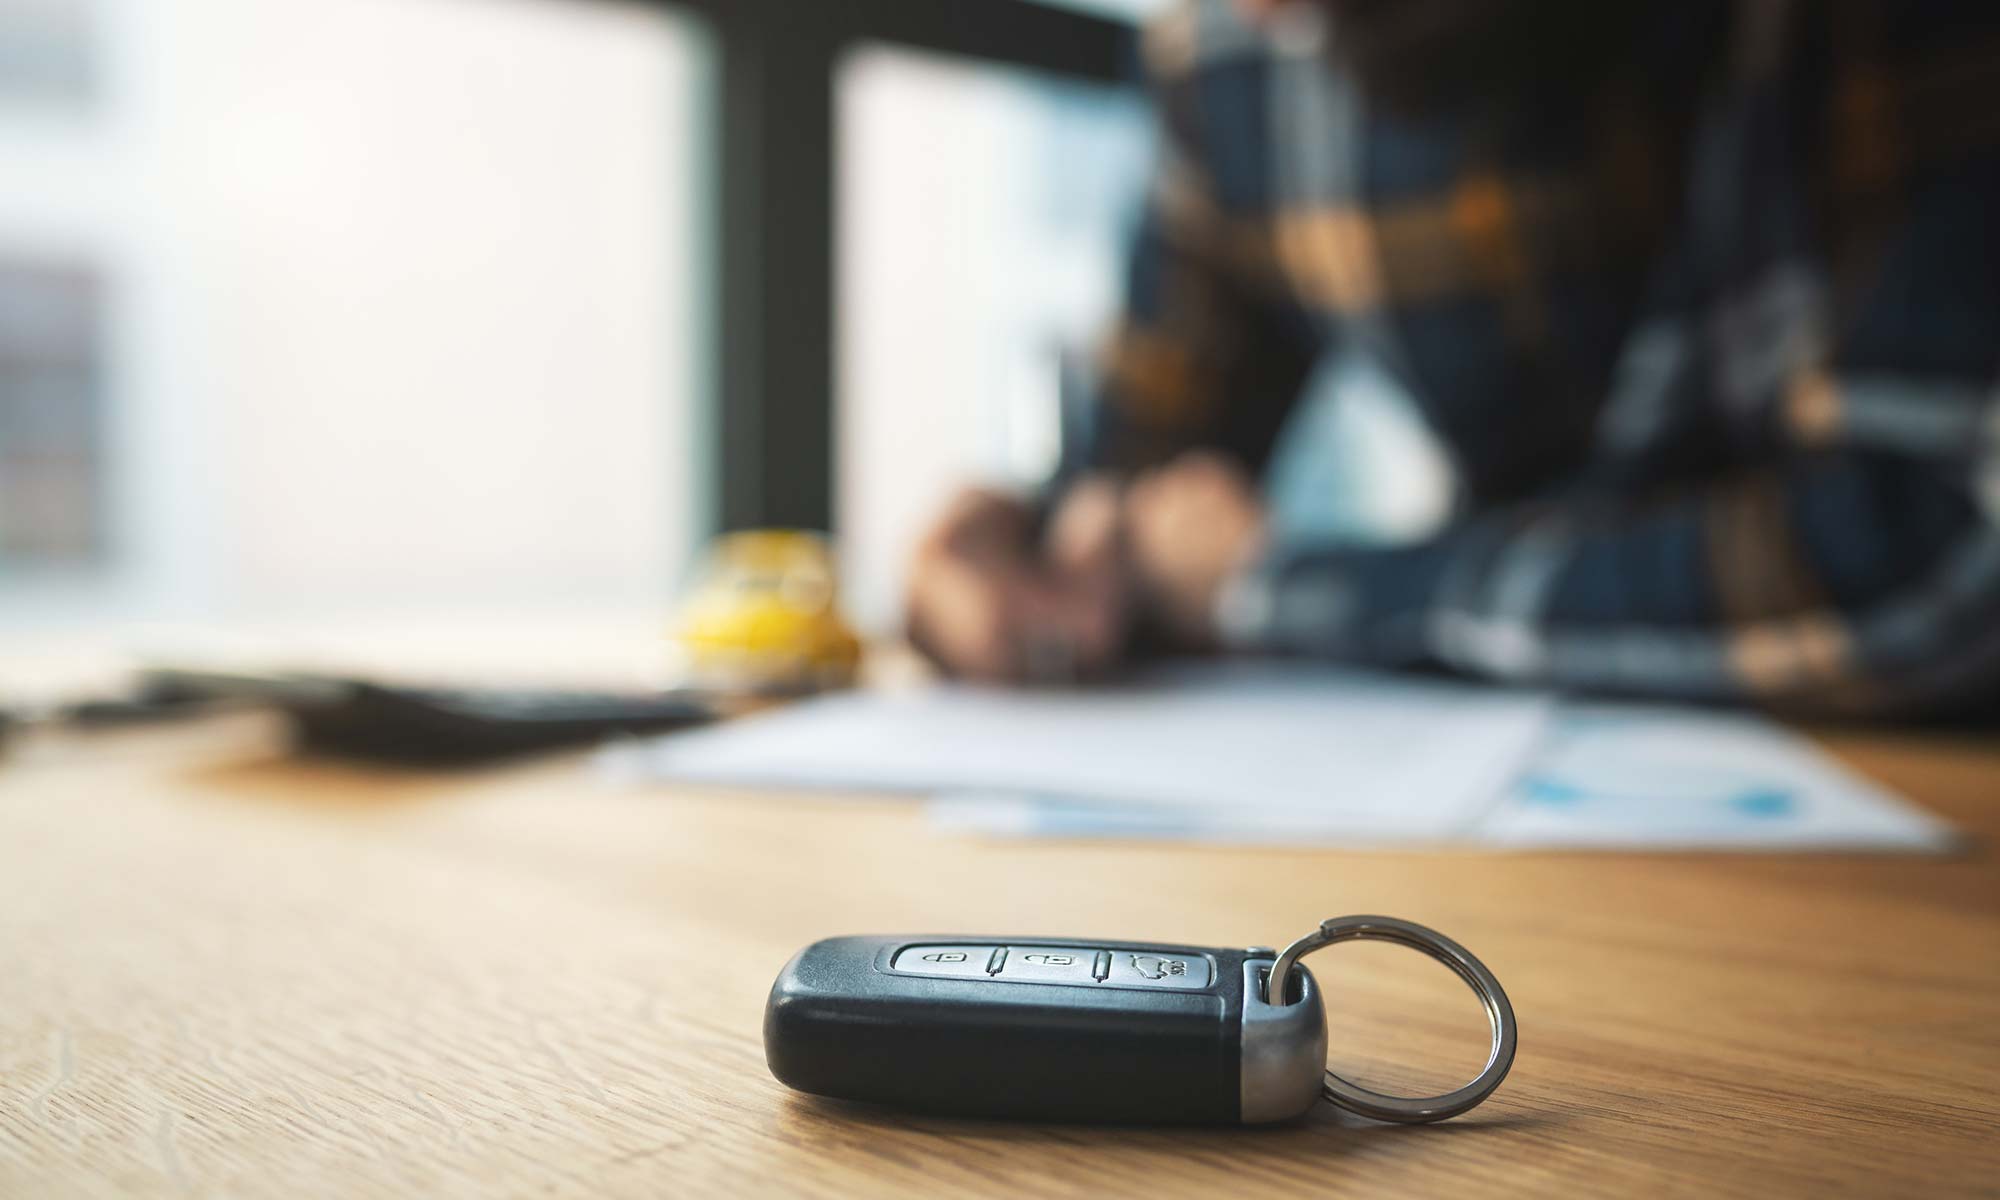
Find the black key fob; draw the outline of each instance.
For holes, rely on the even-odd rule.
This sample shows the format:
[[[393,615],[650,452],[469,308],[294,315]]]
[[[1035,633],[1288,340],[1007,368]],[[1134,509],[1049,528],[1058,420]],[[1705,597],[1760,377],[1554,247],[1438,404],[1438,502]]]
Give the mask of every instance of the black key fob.
[[[1042,1120],[1147,1123],[1259,1124],[1301,1117],[1321,1096],[1326,1050],[1324,1015],[1316,984],[1302,966],[1290,972],[1284,1005],[1265,1003],[1265,981],[1277,955],[1270,951],[1065,939],[934,936],[861,936],[826,939],[805,948],[784,967],[770,994],[763,1026],[767,1061],[778,1080],[803,1092],[930,1113]]]

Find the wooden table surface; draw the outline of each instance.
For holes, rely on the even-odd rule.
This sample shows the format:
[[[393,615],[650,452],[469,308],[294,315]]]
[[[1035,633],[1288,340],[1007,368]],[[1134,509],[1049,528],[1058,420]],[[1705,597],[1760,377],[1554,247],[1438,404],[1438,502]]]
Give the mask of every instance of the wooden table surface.
[[[1986,839],[1960,859],[1279,851],[1066,844],[993,845],[936,835],[909,806],[610,787],[578,756],[471,774],[401,774],[281,761],[244,727],[43,748],[0,764],[0,1196],[915,1195],[1992,1194],[2000,1182],[2000,881],[1990,847],[2000,828],[2000,751],[1910,736],[1843,737],[1839,756]],[[788,1093],[764,1069],[759,1024],[770,979],[795,948],[830,933],[915,930],[1070,934],[1234,945],[1281,943],[1329,914],[1394,913],[1441,927],[1484,957],[1511,990],[1523,1031],[1514,1074],[1483,1109],[1437,1128],[1375,1126],[1322,1107],[1300,1125],[1258,1131],[1048,1127],[923,1118],[829,1104]],[[1484,1035],[1475,1001],[1441,968],[1388,946],[1328,950],[1313,965],[1331,992],[1332,1058],[1364,1083],[1435,1090],[1476,1066]]]

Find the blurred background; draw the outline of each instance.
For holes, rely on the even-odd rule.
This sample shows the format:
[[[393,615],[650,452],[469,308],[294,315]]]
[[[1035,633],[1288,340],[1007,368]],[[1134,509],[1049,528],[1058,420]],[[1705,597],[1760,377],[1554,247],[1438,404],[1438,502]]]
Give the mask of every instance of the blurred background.
[[[1087,392],[1091,349],[1117,309],[1121,258],[1152,151],[1133,28],[1168,0],[879,0],[803,7],[774,0],[0,0],[0,631],[15,648],[84,629],[106,637],[162,628],[318,628],[373,621],[452,628],[589,612],[663,621],[699,544],[720,529],[777,524],[832,530],[855,623],[868,635],[894,630],[903,559],[916,529],[951,485],[971,478],[1030,485],[1055,461],[1066,409]],[[1422,471],[1396,470],[1402,491],[1380,491],[1380,453],[1312,456],[1323,475],[1274,485],[1311,499],[1295,520],[1420,525],[1439,504]],[[1408,443],[1392,403],[1366,404],[1370,381],[1347,379],[1363,404],[1305,406],[1310,436],[1340,438],[1356,421]],[[1368,493],[1382,512],[1342,512],[1352,493]]]

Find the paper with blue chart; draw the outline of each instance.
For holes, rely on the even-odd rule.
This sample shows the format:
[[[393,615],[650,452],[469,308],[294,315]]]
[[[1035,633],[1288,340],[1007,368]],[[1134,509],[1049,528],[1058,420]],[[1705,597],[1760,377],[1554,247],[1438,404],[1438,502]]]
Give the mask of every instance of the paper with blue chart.
[[[1577,706],[1558,709],[1540,745],[1502,800],[1479,824],[1479,839],[1500,844],[1549,846],[1944,851],[1958,841],[1952,827],[1847,771],[1799,736],[1757,718],[1634,706]]]
[[[1526,848],[1944,852],[1958,844],[1953,828],[1838,766],[1801,738],[1758,718],[1596,705],[1551,708],[1541,735],[1523,757],[1520,769],[1461,825],[1448,830],[1409,828],[1405,840]],[[986,792],[940,797],[932,808],[938,823],[962,832],[1021,837],[1116,838],[1242,844],[1364,845],[1370,842],[1342,824],[1295,812],[1234,806],[1172,811],[1087,800]]]
[[[1247,844],[1372,846],[1435,843],[1639,849],[1659,848],[1940,850],[1952,845],[1950,827],[1841,769],[1803,740],[1759,718],[1646,706],[1572,705],[1535,694],[1318,667],[1220,665],[1170,667],[1123,686],[1085,691],[1012,691],[952,685],[831,696],[720,726],[677,734],[615,752],[607,762],[621,776],[828,793],[910,793],[926,797],[941,828],[990,836],[1142,839]]]

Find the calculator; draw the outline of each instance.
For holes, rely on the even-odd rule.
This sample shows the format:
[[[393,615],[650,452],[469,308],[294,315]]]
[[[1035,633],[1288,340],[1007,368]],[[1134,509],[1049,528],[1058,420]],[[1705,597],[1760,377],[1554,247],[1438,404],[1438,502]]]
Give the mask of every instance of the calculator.
[[[705,723],[722,714],[718,699],[693,691],[596,691],[408,686],[364,679],[300,673],[235,673],[159,668],[146,673],[141,684],[151,694],[201,701],[254,703],[278,708],[292,720],[300,749],[326,755],[397,763],[458,764],[597,741],[617,734],[657,732]]]

